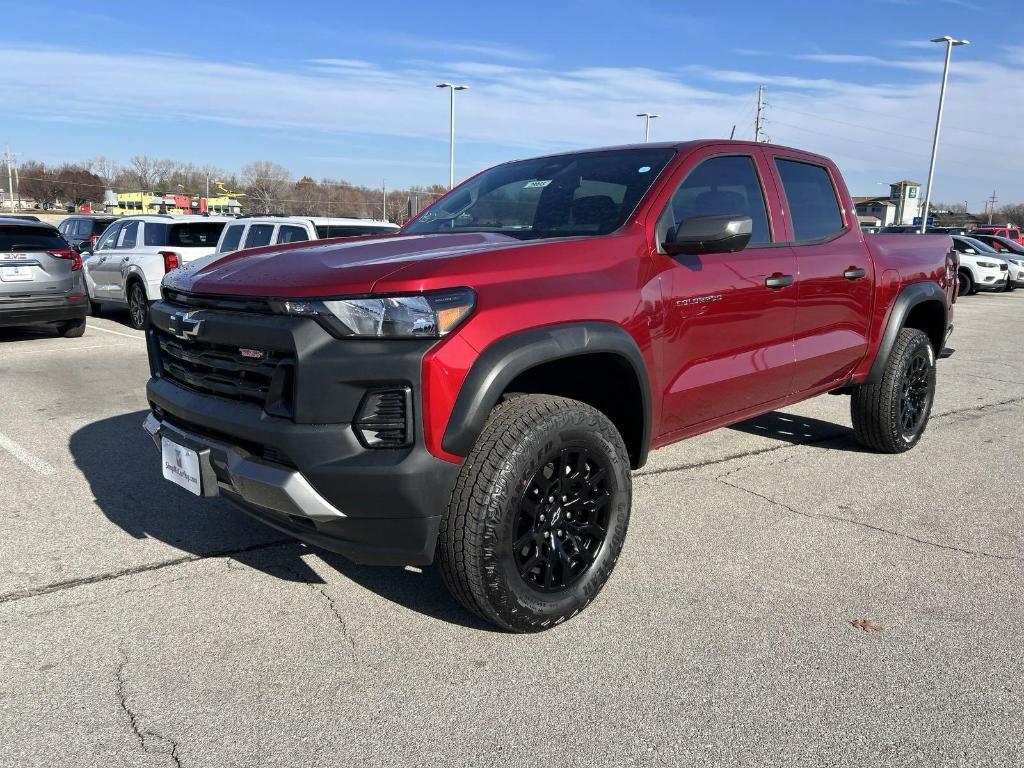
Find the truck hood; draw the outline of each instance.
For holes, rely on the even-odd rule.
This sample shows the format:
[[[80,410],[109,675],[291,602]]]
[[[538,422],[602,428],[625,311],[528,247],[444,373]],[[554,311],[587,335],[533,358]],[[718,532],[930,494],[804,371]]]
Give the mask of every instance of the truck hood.
[[[234,296],[267,296],[289,298],[369,293],[377,281],[418,261],[453,258],[466,254],[523,246],[523,242],[504,235],[489,233],[465,233],[461,234],[386,236],[341,239],[265,247],[198,259],[168,274],[163,281],[166,287],[191,293]]]

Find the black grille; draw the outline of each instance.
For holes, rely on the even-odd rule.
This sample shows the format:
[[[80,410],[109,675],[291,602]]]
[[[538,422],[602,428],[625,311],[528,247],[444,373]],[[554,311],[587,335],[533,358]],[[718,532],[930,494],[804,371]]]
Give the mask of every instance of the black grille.
[[[412,437],[409,416],[410,412],[411,392],[407,387],[394,389],[377,390],[367,393],[360,407],[356,421],[356,432],[367,447],[374,448],[398,448],[411,445]]]
[[[264,299],[240,297],[226,297],[190,294],[170,289],[164,289],[164,297],[166,301],[177,306],[185,307],[194,309],[199,308],[262,314],[271,314],[272,310],[269,303]]]
[[[1008,271],[1008,264],[1004,262],[1003,262],[999,264],[999,267],[1000,271]]]
[[[197,391],[257,404],[275,415],[291,416],[291,398],[293,359],[284,353],[262,350],[251,350],[263,356],[259,358],[243,356],[240,348],[192,340],[179,339],[155,327],[153,331],[159,348],[161,369],[164,376],[184,386]]]

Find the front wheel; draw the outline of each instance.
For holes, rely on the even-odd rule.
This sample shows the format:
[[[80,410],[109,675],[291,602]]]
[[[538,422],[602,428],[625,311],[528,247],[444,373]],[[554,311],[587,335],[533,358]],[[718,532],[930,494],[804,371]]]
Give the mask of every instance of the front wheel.
[[[129,316],[129,324],[133,329],[142,330],[145,328],[148,317],[149,307],[149,303],[144,289],[140,282],[132,282],[128,292]]]
[[[936,385],[935,353],[928,336],[918,329],[904,328],[900,332],[886,362],[881,382],[858,386],[851,396],[851,415],[856,439],[862,446],[884,453],[899,453],[909,450],[920,440],[929,419]]]
[[[497,406],[463,466],[439,534],[440,571],[450,591],[468,610],[504,629],[516,632],[535,632],[550,628],[578,614],[598,595],[613,570],[625,539],[631,506],[631,477],[627,452],[620,434],[604,414],[578,401],[547,395],[520,395]]]
[[[974,283],[970,273],[965,270],[960,270],[958,273],[958,278],[959,286],[958,295],[963,296],[971,295],[975,292]]]

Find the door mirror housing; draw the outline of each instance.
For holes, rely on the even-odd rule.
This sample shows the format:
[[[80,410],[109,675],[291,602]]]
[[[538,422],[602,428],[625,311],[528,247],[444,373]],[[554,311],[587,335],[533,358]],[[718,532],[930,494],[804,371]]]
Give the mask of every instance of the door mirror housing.
[[[750,216],[726,215],[694,216],[684,220],[674,228],[669,229],[662,247],[668,255],[695,255],[713,253],[724,253],[740,251],[748,245],[752,235],[752,220]]]
[[[80,255],[84,255],[91,254],[93,250],[93,245],[89,241],[85,241],[73,246],[74,250],[76,250]]]

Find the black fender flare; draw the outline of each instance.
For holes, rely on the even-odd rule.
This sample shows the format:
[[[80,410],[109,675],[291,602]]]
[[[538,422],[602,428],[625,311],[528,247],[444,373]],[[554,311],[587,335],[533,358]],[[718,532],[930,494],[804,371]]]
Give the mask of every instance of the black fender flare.
[[[911,284],[903,288],[894,301],[873,363],[865,383],[870,384],[878,384],[882,380],[886,363],[900,331],[904,326],[907,318],[913,308],[925,302],[936,302],[941,306],[943,315],[943,336],[948,326],[948,308],[946,295],[936,282],[925,281]],[[941,348],[935,350],[937,358],[941,352]]]
[[[570,357],[595,353],[609,353],[623,358],[636,375],[641,393],[643,419],[641,444],[637,459],[639,467],[645,462],[649,449],[651,429],[651,392],[646,362],[635,341],[625,329],[613,323],[594,321],[543,326],[515,333],[504,337],[487,346],[473,364],[463,383],[455,402],[442,441],[443,449],[457,456],[468,456],[483,429],[489,415],[510,383],[521,373],[540,364]]]

